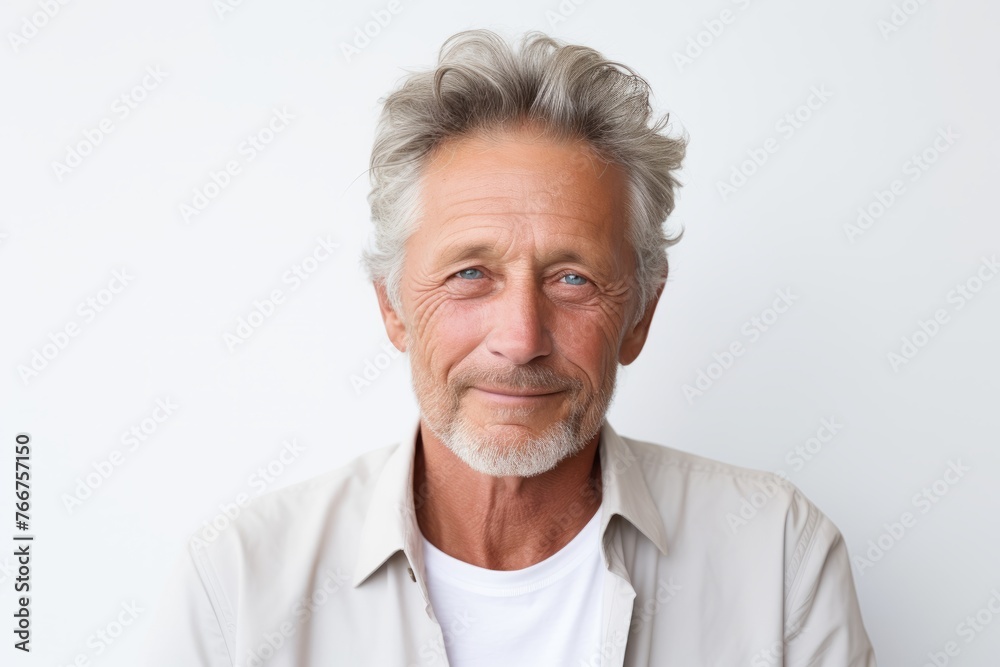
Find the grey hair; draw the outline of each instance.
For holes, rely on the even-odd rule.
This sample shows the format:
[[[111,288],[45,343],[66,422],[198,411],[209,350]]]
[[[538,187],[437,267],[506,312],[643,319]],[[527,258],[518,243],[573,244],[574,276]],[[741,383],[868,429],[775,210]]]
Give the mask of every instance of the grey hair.
[[[673,138],[660,133],[669,123],[669,113],[651,125],[650,85],[628,66],[609,60],[593,48],[566,44],[537,31],[526,32],[516,53],[497,33],[481,29],[458,32],[443,42],[436,69],[408,73],[401,86],[379,101],[384,105],[377,124],[370,164],[371,191],[368,196],[374,228],[374,249],[364,248],[360,261],[373,282],[384,285],[391,305],[401,314],[400,288],[405,244],[421,216],[420,184],[432,150],[446,140],[507,127],[518,122],[539,120],[554,136],[584,140],[599,158],[623,166],[628,184],[625,214],[628,238],[635,257],[637,292],[629,326],[636,324],[668,275],[667,248],[681,240],[684,231],[673,237],[664,235],[663,224],[675,207],[675,190],[681,186],[673,172],[679,169],[686,151],[687,137]]]

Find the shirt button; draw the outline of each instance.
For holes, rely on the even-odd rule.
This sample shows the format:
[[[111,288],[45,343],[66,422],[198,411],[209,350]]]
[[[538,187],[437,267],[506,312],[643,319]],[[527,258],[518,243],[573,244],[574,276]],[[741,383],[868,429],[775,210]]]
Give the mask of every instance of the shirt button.
[[[412,581],[414,582],[416,581],[414,573],[412,569],[413,568],[408,567],[407,570]]]

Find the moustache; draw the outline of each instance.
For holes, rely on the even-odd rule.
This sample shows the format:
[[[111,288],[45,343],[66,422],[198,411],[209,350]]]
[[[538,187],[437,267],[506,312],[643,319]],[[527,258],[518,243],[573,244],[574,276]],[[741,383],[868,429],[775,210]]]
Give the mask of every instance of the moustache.
[[[581,389],[584,384],[575,378],[560,374],[547,366],[515,366],[508,368],[471,368],[463,371],[454,377],[451,383],[457,390],[464,391],[472,387],[483,385],[497,389],[507,389],[513,392],[520,391],[534,391],[548,393],[568,390],[572,391]]]

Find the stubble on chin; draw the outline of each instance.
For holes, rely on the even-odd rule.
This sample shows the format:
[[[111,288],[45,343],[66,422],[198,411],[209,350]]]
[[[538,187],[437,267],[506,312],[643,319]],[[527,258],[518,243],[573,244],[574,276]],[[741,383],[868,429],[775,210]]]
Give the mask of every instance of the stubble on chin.
[[[580,452],[599,430],[616,390],[615,369],[602,387],[587,403],[581,400],[582,386],[579,382],[568,382],[549,370],[533,371],[516,376],[521,380],[536,379],[541,386],[572,384],[565,401],[571,406],[569,414],[553,422],[539,433],[532,433],[530,428],[512,424],[483,426],[474,423],[462,407],[462,400],[467,394],[473,378],[501,385],[531,386],[533,382],[506,382],[489,373],[465,374],[452,384],[433,382],[420,364],[420,360],[411,357],[412,383],[424,422],[434,435],[471,468],[488,475],[531,477],[551,470],[563,460]],[[492,416],[499,421],[505,420],[530,422],[531,407],[497,408]]]

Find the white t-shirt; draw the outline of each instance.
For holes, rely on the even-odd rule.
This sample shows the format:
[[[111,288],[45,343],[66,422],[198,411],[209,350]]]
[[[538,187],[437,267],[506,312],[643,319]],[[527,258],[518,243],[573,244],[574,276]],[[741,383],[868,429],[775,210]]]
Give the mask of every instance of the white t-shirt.
[[[422,537],[428,591],[434,613],[442,629],[447,657],[451,667],[529,667],[535,665],[599,665],[599,641],[604,569],[599,547],[600,507],[593,518],[568,544],[547,559],[523,569],[505,571],[485,569],[459,560],[444,553]]]

